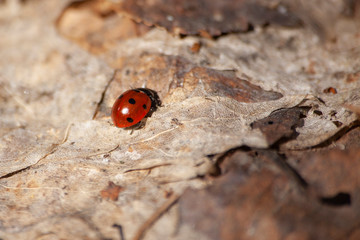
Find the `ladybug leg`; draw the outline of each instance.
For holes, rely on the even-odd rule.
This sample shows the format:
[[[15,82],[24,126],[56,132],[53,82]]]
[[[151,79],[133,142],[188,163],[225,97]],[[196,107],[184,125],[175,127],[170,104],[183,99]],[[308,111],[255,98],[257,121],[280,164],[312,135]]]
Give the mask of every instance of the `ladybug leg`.
[[[136,125],[134,129],[140,129],[144,127],[147,119],[146,117],[144,118],[137,124]]]
[[[132,134],[134,130],[137,130],[143,128],[145,125],[147,119],[146,117],[141,120],[141,121],[134,125],[129,127],[123,128],[126,130],[131,130],[130,135]]]

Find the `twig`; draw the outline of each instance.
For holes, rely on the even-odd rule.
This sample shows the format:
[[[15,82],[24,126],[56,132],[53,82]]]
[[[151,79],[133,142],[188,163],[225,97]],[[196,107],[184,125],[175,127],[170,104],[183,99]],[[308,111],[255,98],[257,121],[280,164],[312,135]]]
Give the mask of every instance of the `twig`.
[[[135,171],[141,171],[150,170],[154,169],[158,167],[169,166],[173,164],[170,163],[166,163],[162,164],[154,165],[153,166],[142,168],[133,169],[129,169],[123,172],[126,173],[127,173]]]
[[[180,195],[174,194],[159,208],[151,215],[149,219],[142,224],[135,235],[132,240],[141,240],[143,237],[146,231],[158,220],[160,216],[166,212],[175,202],[177,202],[180,197]]]

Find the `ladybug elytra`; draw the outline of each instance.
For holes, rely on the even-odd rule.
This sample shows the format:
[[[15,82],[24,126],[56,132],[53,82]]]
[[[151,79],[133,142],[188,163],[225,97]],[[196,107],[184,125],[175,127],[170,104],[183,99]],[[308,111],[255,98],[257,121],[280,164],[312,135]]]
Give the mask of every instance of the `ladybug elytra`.
[[[129,90],[120,95],[115,102],[112,108],[111,117],[115,126],[121,128],[141,128],[144,122],[143,120],[150,116],[161,104],[161,102],[156,92],[150,89],[144,88],[137,88],[135,89]]]

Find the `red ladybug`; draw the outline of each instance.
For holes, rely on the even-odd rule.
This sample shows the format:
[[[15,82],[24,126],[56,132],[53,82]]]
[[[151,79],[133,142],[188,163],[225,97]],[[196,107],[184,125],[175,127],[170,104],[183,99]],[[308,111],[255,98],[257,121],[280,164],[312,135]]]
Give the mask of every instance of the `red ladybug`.
[[[144,88],[137,88],[135,89],[129,90],[120,95],[113,105],[112,110],[111,117],[115,126],[121,128],[140,128],[145,124],[143,120],[150,116],[161,104],[161,102],[156,92],[150,89]]]

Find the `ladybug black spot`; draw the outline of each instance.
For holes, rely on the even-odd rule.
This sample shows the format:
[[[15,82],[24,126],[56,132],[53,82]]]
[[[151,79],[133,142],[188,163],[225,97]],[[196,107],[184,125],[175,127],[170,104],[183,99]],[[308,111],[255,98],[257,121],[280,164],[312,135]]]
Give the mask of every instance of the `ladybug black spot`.
[[[147,108],[146,104],[144,104],[143,107],[145,110]]]
[[[136,103],[135,99],[131,98],[127,101],[131,104],[135,104]]]
[[[130,124],[131,123],[134,121],[132,118],[127,118],[127,120]]]

